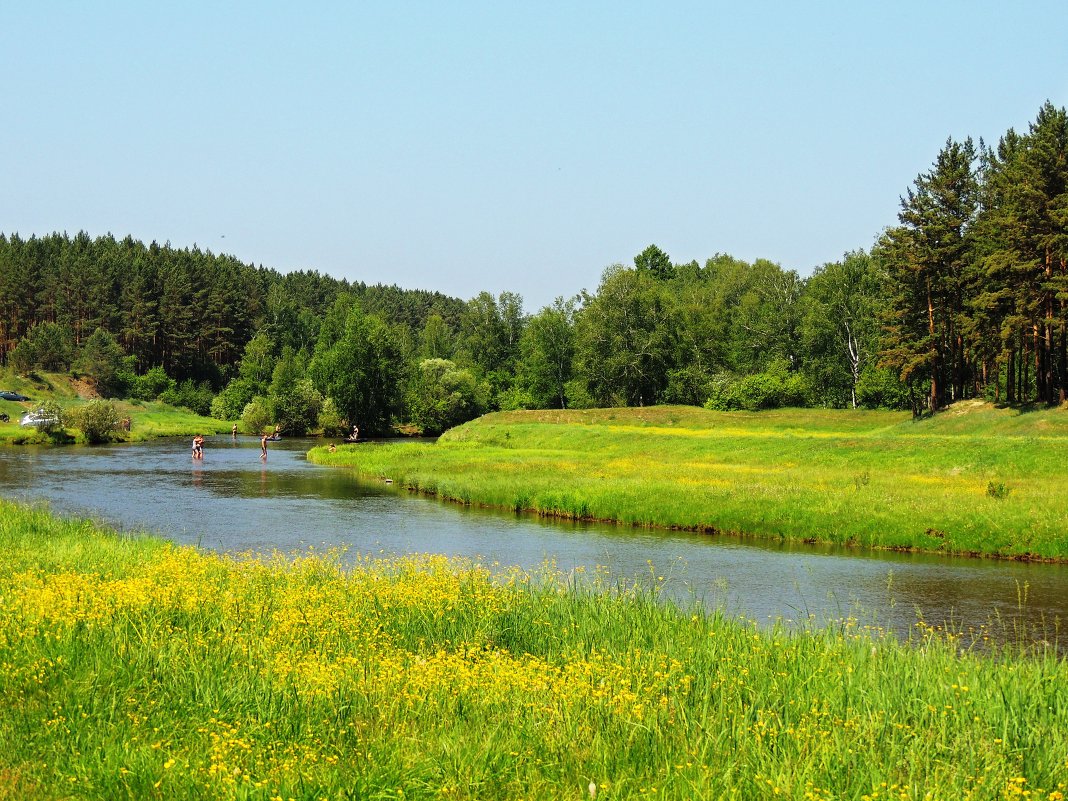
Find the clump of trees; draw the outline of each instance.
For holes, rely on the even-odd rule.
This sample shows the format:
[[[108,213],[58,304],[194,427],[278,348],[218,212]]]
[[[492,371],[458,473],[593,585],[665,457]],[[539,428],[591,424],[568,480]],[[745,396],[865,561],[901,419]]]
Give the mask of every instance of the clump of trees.
[[[995,148],[949,139],[929,171],[920,175],[901,202],[899,225],[886,231],[874,251],[886,274],[887,325],[882,362],[896,370],[918,409],[922,404],[933,411],[959,398],[981,397],[1012,402],[1064,402],[1068,377],[1068,114],[1046,102],[1025,135],[1009,130]]]
[[[676,263],[656,245],[604,271],[597,289],[525,314],[519,294],[482,292],[467,302],[435,293],[341,281],[307,270],[284,275],[209,252],[84,234],[22,238],[0,234],[0,361],[21,370],[73,370],[91,379],[105,397],[158,398],[224,419],[241,419],[253,431],[277,424],[291,434],[317,428],[336,433],[356,424],[365,432],[381,433],[408,421],[432,434],[493,409],[684,403],[729,410],[805,406],[935,409],[960,398],[1052,403],[1064,400],[1068,378],[1068,122],[1065,111],[1046,103],[1025,135],[1010,130],[994,148],[951,140],[902,198],[898,223],[882,233],[871,253],[858,249],[804,277],[764,259],[750,263],[721,253],[701,262]]]

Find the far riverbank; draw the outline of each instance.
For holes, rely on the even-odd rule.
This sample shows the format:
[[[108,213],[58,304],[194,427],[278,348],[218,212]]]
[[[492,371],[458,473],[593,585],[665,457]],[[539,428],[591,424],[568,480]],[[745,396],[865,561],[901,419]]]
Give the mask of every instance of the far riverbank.
[[[20,426],[20,419],[27,413],[35,411],[47,403],[54,403],[67,414],[100,397],[90,384],[65,373],[34,373],[32,378],[18,375],[10,370],[0,370],[0,386],[22,395],[28,400],[18,401],[0,398],[0,413],[9,417],[6,422],[0,417],[0,445],[64,445],[82,442],[86,439],[76,426],[68,424],[49,432],[31,426]],[[230,432],[235,421],[224,421],[197,414],[187,409],[162,402],[133,399],[111,399],[120,417],[129,421],[129,428],[120,427],[110,433],[108,440],[118,442],[137,442],[166,437],[189,437]]]
[[[917,422],[904,413],[805,409],[753,413],[709,411],[691,407],[513,412],[490,414],[445,433],[435,444],[401,443],[372,447],[313,448],[308,457],[316,463],[354,468],[361,476],[387,478],[412,490],[454,501],[556,517],[875,548],[1059,562],[1068,560],[1068,478],[1062,469],[1068,458],[1068,413],[1063,408],[1026,412],[971,401]]]

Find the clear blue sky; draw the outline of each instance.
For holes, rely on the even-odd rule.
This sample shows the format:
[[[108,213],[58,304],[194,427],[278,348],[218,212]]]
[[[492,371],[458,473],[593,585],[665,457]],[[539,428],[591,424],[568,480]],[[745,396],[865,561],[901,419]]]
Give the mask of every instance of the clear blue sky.
[[[822,3],[319,3],[5,3],[0,40],[3,109],[0,113],[0,231],[24,235],[83,230],[220,251],[282,271],[310,267],[338,277],[436,290],[467,299],[481,290],[520,292],[528,311],[597,284],[603,268],[656,243],[678,263],[726,252],[743,259],[768,258],[803,274],[851,249],[869,248],[881,229],[894,222],[900,196],[950,137],[996,140],[1011,126],[1024,131],[1045,100],[1068,106],[1068,2],[858,2]]]

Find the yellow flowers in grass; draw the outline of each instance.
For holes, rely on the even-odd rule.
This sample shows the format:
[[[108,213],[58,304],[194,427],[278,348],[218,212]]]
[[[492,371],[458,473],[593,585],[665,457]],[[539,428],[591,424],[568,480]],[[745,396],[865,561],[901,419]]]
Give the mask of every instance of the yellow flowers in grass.
[[[918,651],[856,629],[762,632],[738,620],[660,605],[639,591],[606,594],[551,573],[532,575],[434,556],[380,559],[339,554],[231,558],[145,540],[139,543],[41,517],[0,502],[0,511],[34,523],[21,538],[8,518],[0,524],[0,737],[0,772],[15,798],[581,798],[786,797],[797,798],[1062,797],[1068,722],[1061,694],[1068,678],[1063,662],[1006,654],[996,660],[962,655],[928,631]]]

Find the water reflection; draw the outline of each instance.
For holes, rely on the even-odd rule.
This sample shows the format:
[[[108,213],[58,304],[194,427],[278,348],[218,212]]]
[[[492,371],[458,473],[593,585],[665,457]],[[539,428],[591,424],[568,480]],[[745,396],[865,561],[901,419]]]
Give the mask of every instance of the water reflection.
[[[311,442],[290,439],[271,444],[267,461],[261,460],[258,438],[209,437],[202,460],[192,460],[185,441],[160,441],[129,446],[0,449],[0,485],[7,497],[48,500],[56,511],[94,514],[122,528],[159,531],[178,541],[228,551],[342,547],[363,553],[397,554],[431,552],[474,557],[487,563],[535,568],[549,561],[565,572],[606,568],[613,581],[638,581],[678,600],[714,604],[756,620],[824,620],[855,616],[865,623],[907,633],[920,620],[967,630],[994,623],[994,636],[1013,638],[1021,628],[1040,627],[1039,637],[1065,644],[1057,623],[1068,613],[1068,569],[1062,566],[886,553],[574,523],[551,523],[530,517],[492,513],[408,496],[403,489],[356,480],[348,471],[312,466],[303,457]]]

